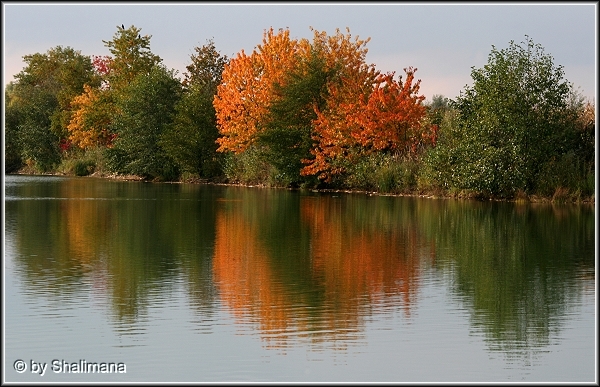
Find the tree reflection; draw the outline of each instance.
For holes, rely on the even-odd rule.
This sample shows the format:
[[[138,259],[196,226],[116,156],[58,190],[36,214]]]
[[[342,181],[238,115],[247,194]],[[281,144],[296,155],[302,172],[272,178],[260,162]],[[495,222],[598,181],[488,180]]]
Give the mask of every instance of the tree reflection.
[[[401,308],[408,318],[418,290],[420,260],[424,257],[416,228],[406,228],[401,224],[385,228],[378,219],[387,210],[369,211],[353,211],[355,207],[369,204],[346,201],[330,196],[319,197],[269,191],[245,191],[253,194],[223,200],[217,218],[214,264],[215,278],[221,299],[233,312],[240,324],[256,323],[261,336],[270,348],[285,348],[300,342],[307,342],[341,348],[363,339],[365,319],[375,311],[379,312]]]
[[[6,187],[6,231],[15,247],[13,262],[28,297],[67,304],[88,294],[107,305],[117,330],[138,328],[141,321],[148,318],[150,308],[160,307],[183,295],[195,313],[198,331],[210,331],[215,308],[222,305],[233,314],[241,331],[261,337],[267,348],[285,349],[299,344],[340,350],[364,342],[367,322],[400,311],[403,319],[412,319],[418,312],[419,293],[425,285],[423,274],[438,273],[454,298],[470,310],[472,332],[484,335],[490,349],[503,352],[509,357],[529,358],[537,351],[553,343],[571,310],[581,304],[581,298],[595,290],[595,231],[593,206],[562,206],[482,202],[307,193],[262,189],[105,181],[87,178],[75,179],[39,178]]]
[[[523,205],[508,203],[461,202],[446,200],[420,206],[421,226],[424,232],[444,255],[437,256],[437,267],[440,271],[452,274],[452,290],[471,309],[473,331],[481,331],[486,336],[490,349],[505,352],[507,356],[528,358],[535,351],[550,344],[552,337],[556,337],[571,308],[580,305],[584,287],[594,280],[594,221],[593,208],[583,206]],[[581,273],[586,273],[588,279],[583,282]]]
[[[108,181],[83,178],[54,180],[45,184],[24,184],[16,187],[19,195],[27,199],[8,202],[17,219],[15,235],[18,252],[16,260],[27,286],[35,294],[54,295],[66,302],[73,296],[91,289],[94,297],[109,301],[113,316],[119,324],[134,325],[145,315],[150,304],[163,303],[173,296],[181,271],[185,278],[191,304],[203,313],[211,313],[214,305],[214,291],[212,287],[210,265],[214,239],[214,214],[211,195],[200,193],[196,186],[192,193],[179,186],[164,186],[160,189],[150,184]]]

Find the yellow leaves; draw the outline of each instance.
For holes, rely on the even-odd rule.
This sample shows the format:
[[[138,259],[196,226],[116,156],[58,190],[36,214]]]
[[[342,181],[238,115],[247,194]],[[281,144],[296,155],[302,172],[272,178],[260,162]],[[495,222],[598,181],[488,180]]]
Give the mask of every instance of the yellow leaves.
[[[73,110],[71,120],[67,127],[69,134],[69,140],[75,145],[83,149],[91,148],[99,145],[110,146],[113,137],[109,129],[111,109],[110,105],[105,103],[102,97],[106,91],[92,88],[86,84],[84,87],[84,93],[78,96],[74,97],[71,103]]]

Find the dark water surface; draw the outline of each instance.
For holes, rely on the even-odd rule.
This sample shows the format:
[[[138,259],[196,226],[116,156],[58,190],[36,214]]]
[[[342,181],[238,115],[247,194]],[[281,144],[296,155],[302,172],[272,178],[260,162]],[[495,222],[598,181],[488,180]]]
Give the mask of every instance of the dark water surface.
[[[306,192],[252,188],[130,182],[85,178],[5,176],[5,365],[6,382],[115,382],[119,381],[186,382],[522,382],[592,382],[596,381],[595,334],[595,211],[593,206],[497,203]],[[88,369],[85,363],[113,363],[113,373],[74,373]],[[16,360],[24,361],[24,373],[15,372]],[[43,377],[36,363],[48,363]]]

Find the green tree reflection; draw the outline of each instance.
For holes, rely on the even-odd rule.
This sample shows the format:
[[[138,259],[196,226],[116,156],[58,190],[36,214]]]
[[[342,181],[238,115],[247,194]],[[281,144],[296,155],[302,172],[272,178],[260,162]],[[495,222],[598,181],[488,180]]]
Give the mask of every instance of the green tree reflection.
[[[344,349],[363,340],[367,320],[374,316],[384,316],[401,310],[403,318],[412,319],[424,283],[423,273],[439,273],[455,302],[465,305],[470,314],[473,333],[484,335],[490,349],[504,352],[508,356],[528,356],[552,343],[572,308],[576,308],[595,281],[594,207],[499,203],[318,193],[264,189],[109,181],[90,178],[20,178],[18,185],[11,181],[6,187],[6,230],[14,244],[14,264],[28,296],[67,303],[92,291],[107,300],[115,326],[125,329],[133,328],[149,315],[149,309],[166,304],[183,291],[199,322],[196,329],[210,329],[208,321],[219,305],[229,309],[240,324],[252,325],[269,348],[284,349],[298,343]]]
[[[594,207],[576,206],[524,205],[505,203],[489,203],[443,200],[419,205],[420,228],[435,245],[438,252],[436,264],[437,269],[452,276],[452,290],[471,310],[473,330],[483,331],[491,349],[503,351],[511,356],[530,356],[529,352],[550,344],[551,337],[555,337],[570,309],[579,303],[587,281],[594,281]]]

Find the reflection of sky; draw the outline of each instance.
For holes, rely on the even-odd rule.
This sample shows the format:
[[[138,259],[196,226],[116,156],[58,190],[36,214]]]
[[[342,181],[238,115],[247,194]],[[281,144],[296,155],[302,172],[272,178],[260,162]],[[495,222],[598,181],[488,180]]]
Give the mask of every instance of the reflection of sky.
[[[430,271],[424,273],[419,294],[410,318],[406,317],[401,308],[387,309],[385,314],[374,313],[365,319],[363,340],[350,344],[345,351],[332,350],[327,346],[312,348],[303,345],[291,346],[283,350],[267,350],[259,334],[234,318],[227,307],[219,306],[207,322],[191,306],[182,280],[178,281],[166,302],[156,306],[149,306],[132,326],[120,325],[90,298],[82,297],[79,304],[73,305],[64,300],[53,300],[51,305],[63,315],[51,318],[32,313],[48,307],[49,298],[27,296],[18,292],[20,286],[9,255],[6,267],[6,359],[7,381],[151,381],[280,381],[284,382],[337,381],[441,382],[460,381],[534,381],[593,380],[594,345],[590,335],[594,327],[594,294],[588,292],[582,300],[583,305],[575,306],[559,337],[550,340],[561,344],[560,349],[531,356],[531,362],[519,361],[512,363],[503,354],[489,351],[484,340],[484,334],[473,330],[469,322],[470,312],[448,294],[448,278],[442,278]],[[43,378],[27,372],[21,376],[12,370],[12,362],[18,358],[48,362],[55,358],[71,361],[121,361],[127,364],[127,375],[58,375],[49,372]]]

